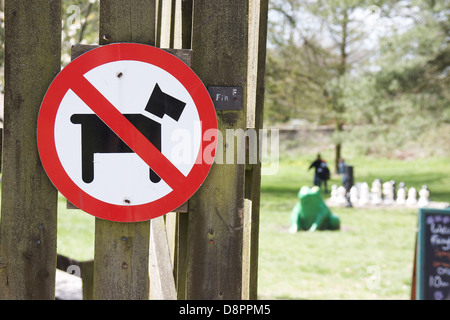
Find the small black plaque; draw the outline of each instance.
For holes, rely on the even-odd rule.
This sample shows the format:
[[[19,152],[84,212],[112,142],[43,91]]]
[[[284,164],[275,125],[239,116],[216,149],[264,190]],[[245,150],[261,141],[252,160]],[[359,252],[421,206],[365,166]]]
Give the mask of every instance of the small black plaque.
[[[214,104],[216,110],[242,110],[242,87],[224,86],[208,86],[208,91],[211,97]]]

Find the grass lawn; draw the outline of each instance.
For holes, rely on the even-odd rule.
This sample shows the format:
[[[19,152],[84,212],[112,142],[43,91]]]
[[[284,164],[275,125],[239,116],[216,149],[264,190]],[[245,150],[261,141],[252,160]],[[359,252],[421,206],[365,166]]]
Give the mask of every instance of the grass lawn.
[[[58,224],[57,247],[58,253],[77,260],[82,261],[89,260],[94,258],[95,219],[94,217],[78,209],[66,209],[66,199],[60,195],[58,199]]]
[[[278,174],[262,177],[259,268],[258,286],[259,298],[264,299],[410,299],[417,216],[417,209],[380,209],[330,208],[341,220],[341,231],[300,232],[293,234],[288,233],[290,212],[296,201],[296,195],[301,185],[312,185],[312,173],[306,170],[314,157],[293,159],[286,158],[281,162]],[[425,183],[430,187],[432,201],[450,201],[450,176],[446,173],[450,172],[450,159],[435,159],[408,161],[372,159],[360,159],[354,162],[355,182],[367,181],[370,185],[375,178],[386,180],[404,181],[407,186],[419,188]],[[339,185],[339,176],[334,176],[332,182]]]

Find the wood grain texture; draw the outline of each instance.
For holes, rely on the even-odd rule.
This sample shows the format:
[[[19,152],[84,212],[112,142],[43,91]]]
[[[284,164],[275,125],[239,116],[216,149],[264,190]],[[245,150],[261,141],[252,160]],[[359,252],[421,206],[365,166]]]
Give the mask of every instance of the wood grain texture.
[[[251,1],[250,6],[249,23],[250,27],[249,34],[249,47],[248,80],[249,84],[247,104],[247,129],[252,129],[259,130],[263,128],[264,94],[264,85],[267,35],[268,0],[262,0],[260,1]],[[257,299],[258,275],[259,229],[261,173],[261,160],[258,156],[257,162],[253,164],[247,162],[245,177],[245,199],[244,230],[243,253],[243,299]],[[259,135],[257,144],[259,147]]]
[[[120,223],[96,219],[95,236],[94,271],[94,299],[122,299],[145,300],[149,298],[149,272],[148,268],[150,233],[150,221],[131,223]],[[132,0],[128,1],[110,0],[101,0],[100,7],[99,41],[101,45],[119,42],[134,42],[155,45],[156,5],[155,0]]]
[[[61,45],[61,5],[59,0],[28,1],[22,0],[17,1],[7,0],[5,4],[5,96],[3,146],[1,223],[0,238],[0,299],[54,299],[55,294],[57,206],[57,191],[48,178],[41,165],[36,142],[37,120],[40,105],[49,85],[60,69]]]
[[[240,299],[242,288],[242,256],[245,164],[214,164],[204,184],[189,201],[186,277],[186,299]],[[192,42],[193,56],[192,67],[205,85],[226,86],[239,86],[243,88],[243,102],[246,98],[248,43],[248,1],[236,0],[229,1],[207,0],[195,0],[193,9]],[[226,129],[246,128],[246,106],[240,111],[217,111],[218,129],[224,134]],[[217,149],[226,150],[225,139]]]

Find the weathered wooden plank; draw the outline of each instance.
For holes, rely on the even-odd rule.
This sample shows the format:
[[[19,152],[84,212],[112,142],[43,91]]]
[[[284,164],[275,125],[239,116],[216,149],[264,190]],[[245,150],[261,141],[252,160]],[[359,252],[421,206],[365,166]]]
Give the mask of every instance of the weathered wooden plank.
[[[173,7],[172,11],[173,17],[173,29],[171,33],[172,39],[172,48],[183,48],[182,43],[182,0],[173,0]]]
[[[95,230],[94,282],[94,299],[133,300],[144,300],[148,299],[149,287],[148,270],[150,227],[149,221],[137,223],[122,223],[96,219]]]
[[[250,1],[250,12],[249,49],[248,78],[249,86],[247,104],[247,128],[258,130],[263,127],[264,87],[264,83],[266,52],[267,26],[268,12],[268,0]],[[258,156],[257,163],[247,165],[245,180],[245,195],[246,203],[244,225],[244,237],[243,260],[244,267],[243,270],[243,299],[257,299],[258,260],[259,242],[259,223],[260,201],[261,169],[261,160]]]
[[[117,42],[131,42],[142,43],[151,45],[155,45],[156,29],[155,19],[156,11],[156,0],[130,0],[126,1],[114,0],[105,0],[100,2],[100,23],[99,28],[100,44],[107,44]]]
[[[176,222],[176,232],[174,254],[174,275],[178,298],[180,300],[186,299],[186,268],[187,252],[188,218],[188,214],[178,214]]]
[[[93,292],[94,270],[94,261],[92,260],[87,260],[89,261],[85,261],[81,262],[81,272],[82,284],[83,300],[93,300]]]
[[[149,295],[148,263],[149,255],[150,221],[134,223],[119,223],[96,219],[96,224],[94,268],[94,299],[148,299]],[[117,42],[135,42],[154,45],[156,41],[155,21],[156,15],[156,2],[152,0],[131,0],[126,2],[118,0],[101,0],[100,5],[100,15],[99,36],[101,45]]]
[[[187,1],[183,0],[171,0],[171,11],[169,16],[167,6],[163,14],[162,5],[163,1],[159,1],[161,9],[159,17],[159,21],[164,20],[165,25],[170,26],[170,28],[158,28],[157,35],[157,39],[166,39],[161,42],[161,47],[167,47],[167,45],[175,49],[163,49],[175,54],[189,66],[191,66],[192,56],[192,50],[189,50],[190,46],[191,29],[192,21],[192,0]],[[188,201],[182,206],[173,211],[177,213],[170,213],[165,216],[167,236],[173,269],[173,275],[179,299],[184,299],[185,283],[185,275],[184,271],[186,252],[187,216],[179,213],[188,213]],[[185,52],[184,57],[178,54]],[[186,48],[186,50],[178,50],[182,48]],[[170,1],[165,3],[168,5]]]
[[[60,69],[61,39],[61,5],[59,0],[28,1],[24,0],[6,0],[5,5],[5,89],[2,178],[2,193],[0,243],[0,299],[54,299],[55,295],[57,203],[57,192],[41,166],[36,143],[36,129],[39,107],[49,85]]]
[[[188,49],[172,49],[166,48],[168,49],[162,49],[174,55],[180,59],[189,66],[192,64],[192,58],[193,54],[192,50]]]
[[[193,4],[193,0],[180,0],[182,1],[181,8],[181,48],[187,49],[191,48],[192,28],[192,18]]]
[[[244,200],[244,164],[214,164],[204,184],[189,201],[187,255],[188,262],[186,266],[186,299],[241,299],[242,289],[242,255]],[[243,101],[246,101],[248,46],[248,1],[236,0],[227,1],[211,0],[196,0],[193,9],[193,32],[192,41],[193,57],[192,68],[207,86],[238,86],[243,88]],[[246,129],[246,105],[239,111],[217,111],[219,131],[225,136],[225,129]],[[221,147],[227,149],[225,138]]]
[[[150,257],[149,261],[150,279],[150,299],[155,300],[177,300],[177,295],[173,273],[169,245],[164,222],[164,217],[159,217],[151,220]]]
[[[87,52],[100,46],[96,45],[92,45],[78,44],[73,44],[71,48],[71,60],[73,60],[82,54]]]
[[[156,44],[154,44],[158,47],[161,47],[161,34],[162,20],[163,10],[163,6],[162,4],[163,0],[155,0],[156,2],[156,31],[155,29],[156,33],[155,40],[156,38]]]
[[[176,0],[158,0],[158,15],[157,42],[157,46],[161,48],[173,48],[173,18],[172,11]]]
[[[186,299],[186,271],[187,249],[188,221],[188,215],[177,214],[174,244],[174,276],[177,289],[178,299]],[[178,12],[178,18],[182,20],[177,22],[181,25],[181,30],[177,29],[175,36],[175,41],[174,43],[177,48],[180,44],[183,49],[191,49],[192,27],[192,18],[193,0],[178,0],[178,3],[181,2],[181,13]],[[187,64],[191,67],[192,65],[192,58]]]
[[[192,61],[192,50],[188,49],[184,49],[164,48],[166,49],[162,49],[174,55],[178,58],[180,59],[189,66],[191,65]],[[71,49],[71,58],[72,60],[76,58],[80,55],[91,50],[96,48],[100,46],[96,45],[74,44]]]

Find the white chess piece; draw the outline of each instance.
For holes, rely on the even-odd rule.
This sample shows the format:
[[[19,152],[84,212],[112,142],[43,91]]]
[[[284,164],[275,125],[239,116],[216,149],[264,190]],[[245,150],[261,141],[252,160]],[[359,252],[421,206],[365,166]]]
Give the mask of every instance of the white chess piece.
[[[381,180],[379,179],[375,179],[372,184],[372,189],[376,189],[375,190],[381,189],[382,185]]]
[[[406,191],[405,187],[403,183],[400,183],[397,193],[397,197],[396,202],[397,205],[405,205],[406,201]]]
[[[331,188],[330,197],[330,202],[335,203],[337,202],[337,185],[333,184]]]
[[[387,205],[393,204],[394,200],[394,188],[393,183],[389,181],[390,182],[385,182],[383,185],[383,191],[384,199],[383,203]]]
[[[352,186],[350,189],[350,202],[353,204],[357,203],[359,199],[358,192],[358,190],[356,186]]]
[[[430,193],[426,185],[425,184],[419,192],[419,199],[417,203],[418,207],[422,208],[423,207],[427,206],[429,203],[429,197]]]
[[[408,191],[408,196],[406,202],[407,205],[410,206],[415,206],[417,203],[417,192],[415,188],[413,187],[411,187]]]
[[[345,187],[341,186],[340,185],[337,189],[337,202],[339,205],[343,205],[347,204],[346,195],[346,191]]]
[[[378,205],[382,203],[382,191],[381,186],[382,188],[381,182],[379,179],[375,179],[375,180],[372,184],[372,190],[371,188],[372,197],[371,201],[373,205]]]
[[[360,196],[358,202],[359,205],[366,205],[370,202],[370,198],[369,185],[365,182],[361,184],[360,191]]]

